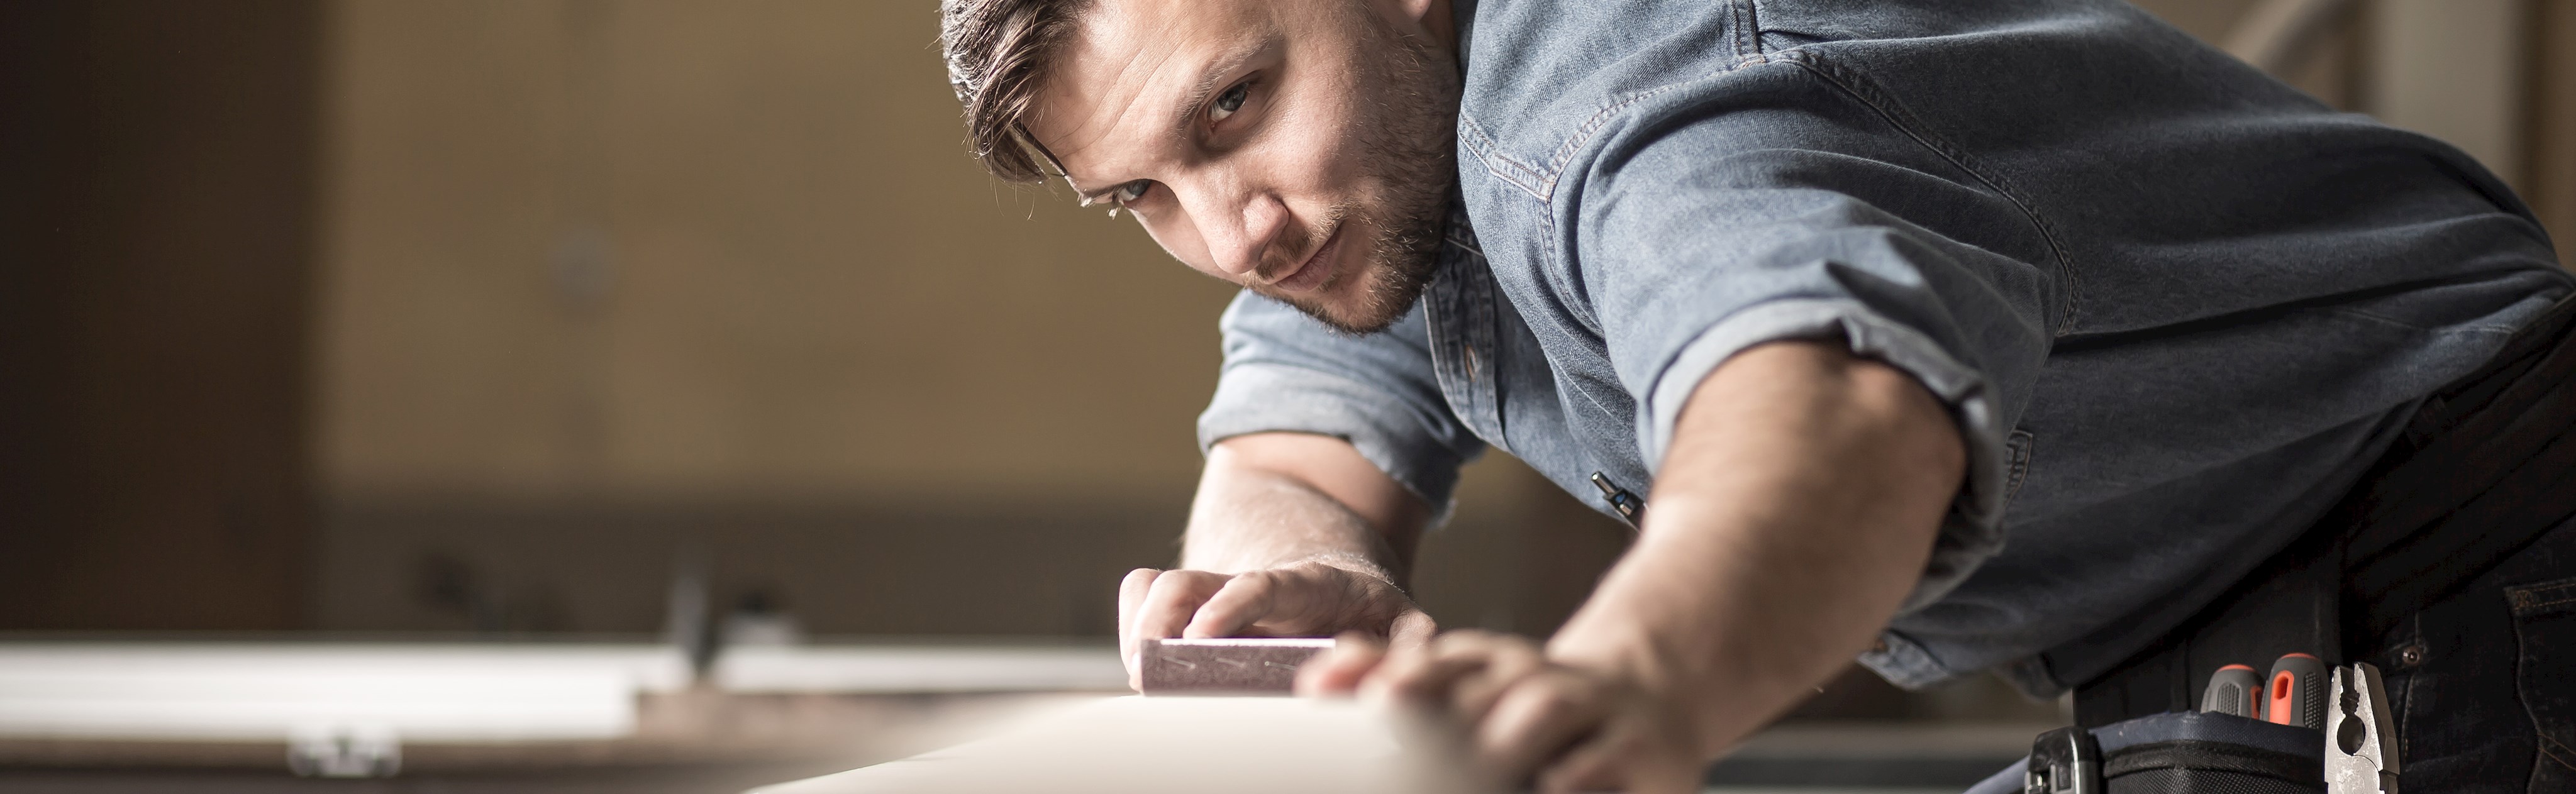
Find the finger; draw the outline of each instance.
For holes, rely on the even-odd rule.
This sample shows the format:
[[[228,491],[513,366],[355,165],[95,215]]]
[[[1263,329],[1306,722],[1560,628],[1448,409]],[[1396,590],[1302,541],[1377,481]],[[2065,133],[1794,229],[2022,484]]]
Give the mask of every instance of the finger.
[[[1137,614],[1153,582],[1164,571],[1150,568],[1139,568],[1133,570],[1122,579],[1118,595],[1118,628],[1122,635],[1131,631]]]
[[[1457,681],[1483,670],[1489,658],[1481,649],[1453,649],[1446,653],[1437,648],[1407,650],[1395,649],[1360,683],[1359,694],[1363,701],[1382,704],[1399,703],[1434,706],[1444,712],[1449,711],[1449,691]]]
[[[1345,575],[1337,570],[1317,566],[1315,570],[1275,569],[1245,573],[1230,580],[1202,606],[1182,636],[1195,637],[1239,636],[1256,627],[1287,634],[1315,632],[1335,627],[1342,620],[1341,583],[1325,579]]]
[[[1544,655],[1534,643],[1523,640],[1499,644],[1493,651],[1483,669],[1454,683],[1450,695],[1451,709],[1464,724],[1477,725],[1484,723],[1502,694],[1524,679],[1545,670]]]
[[[1203,571],[1173,570],[1157,575],[1138,606],[1132,633],[1142,651],[1143,640],[1181,636],[1192,617],[1209,598],[1224,586],[1230,577]]]
[[[1346,632],[1336,638],[1335,646],[1300,665],[1295,685],[1296,694],[1306,696],[1338,695],[1352,693],[1360,683],[1385,657],[1386,647],[1363,632]]]
[[[1600,702],[1560,675],[1539,675],[1523,679],[1503,693],[1476,732],[1477,754],[1483,761],[1512,780],[1522,780],[1545,766],[1577,740],[1599,729],[1604,714]]]
[[[1181,636],[1195,638],[1235,636],[1239,631],[1268,614],[1273,597],[1279,589],[1279,571],[1264,570],[1244,573],[1233,577],[1201,604],[1186,625]]]
[[[1419,609],[1408,609],[1396,617],[1390,624],[1388,633],[1390,645],[1397,647],[1419,647],[1429,644],[1437,635],[1437,625],[1430,615]]]
[[[1391,645],[1387,660],[1361,685],[1362,697],[1379,702],[1406,701],[1435,703],[1449,708],[1452,688],[1463,680],[1482,674],[1496,656],[1517,653],[1515,638],[1474,630],[1463,630],[1441,636],[1427,645],[1409,648]]]
[[[1140,640],[1135,633],[1135,621],[1140,608],[1153,582],[1162,571],[1149,568],[1140,568],[1132,571],[1121,581],[1118,596],[1118,619],[1117,628],[1121,658],[1129,674],[1131,686],[1140,688]]]

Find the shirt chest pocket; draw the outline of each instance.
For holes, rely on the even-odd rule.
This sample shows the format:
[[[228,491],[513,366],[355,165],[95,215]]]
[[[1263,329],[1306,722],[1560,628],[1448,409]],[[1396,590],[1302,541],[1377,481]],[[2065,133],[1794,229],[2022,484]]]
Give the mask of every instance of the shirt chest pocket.
[[[1422,295],[1434,376],[1451,411],[1469,430],[1489,444],[1508,450],[1503,430],[1499,304],[1489,269],[1460,210],[1454,212],[1435,278]]]

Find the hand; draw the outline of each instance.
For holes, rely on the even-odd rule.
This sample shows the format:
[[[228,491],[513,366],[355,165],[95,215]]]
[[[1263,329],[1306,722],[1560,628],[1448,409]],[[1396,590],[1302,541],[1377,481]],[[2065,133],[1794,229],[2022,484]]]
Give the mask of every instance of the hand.
[[[1127,665],[1131,687],[1141,690],[1140,650],[1144,638],[1258,636],[1322,636],[1350,632],[1390,640],[1399,647],[1420,644],[1437,631],[1434,622],[1383,573],[1355,565],[1312,560],[1232,575],[1193,570],[1136,569],[1123,580],[1119,597],[1121,657]]]
[[[1549,660],[1533,640],[1511,635],[1464,630],[1443,634],[1423,645],[1389,648],[1363,636],[1350,636],[1300,669],[1297,691],[1303,695],[1353,694],[1376,705],[1426,708],[1455,722],[1470,738],[1475,761],[1503,781],[1527,781],[1541,794],[1590,791],[1623,791],[1644,794],[1683,794],[1700,791],[1705,761],[1682,699],[1662,694],[1615,670]]]

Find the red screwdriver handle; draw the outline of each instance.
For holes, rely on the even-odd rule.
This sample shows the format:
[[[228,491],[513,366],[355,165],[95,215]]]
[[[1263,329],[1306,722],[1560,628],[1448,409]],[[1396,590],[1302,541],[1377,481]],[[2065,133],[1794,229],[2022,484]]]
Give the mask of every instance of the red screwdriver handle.
[[[2326,667],[2318,657],[2302,653],[2293,653],[2281,657],[2276,661],[2268,678],[2265,693],[2264,718],[2274,723],[2322,730],[2325,723],[2327,676]]]

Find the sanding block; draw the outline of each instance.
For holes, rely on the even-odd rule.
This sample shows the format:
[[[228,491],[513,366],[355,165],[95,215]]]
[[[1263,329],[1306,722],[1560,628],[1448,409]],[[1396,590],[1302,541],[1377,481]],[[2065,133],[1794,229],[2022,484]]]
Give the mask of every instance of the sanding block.
[[[1141,694],[1148,695],[1291,695],[1298,666],[1334,645],[1332,638],[1220,638],[1216,639],[1145,639],[1141,653]]]

